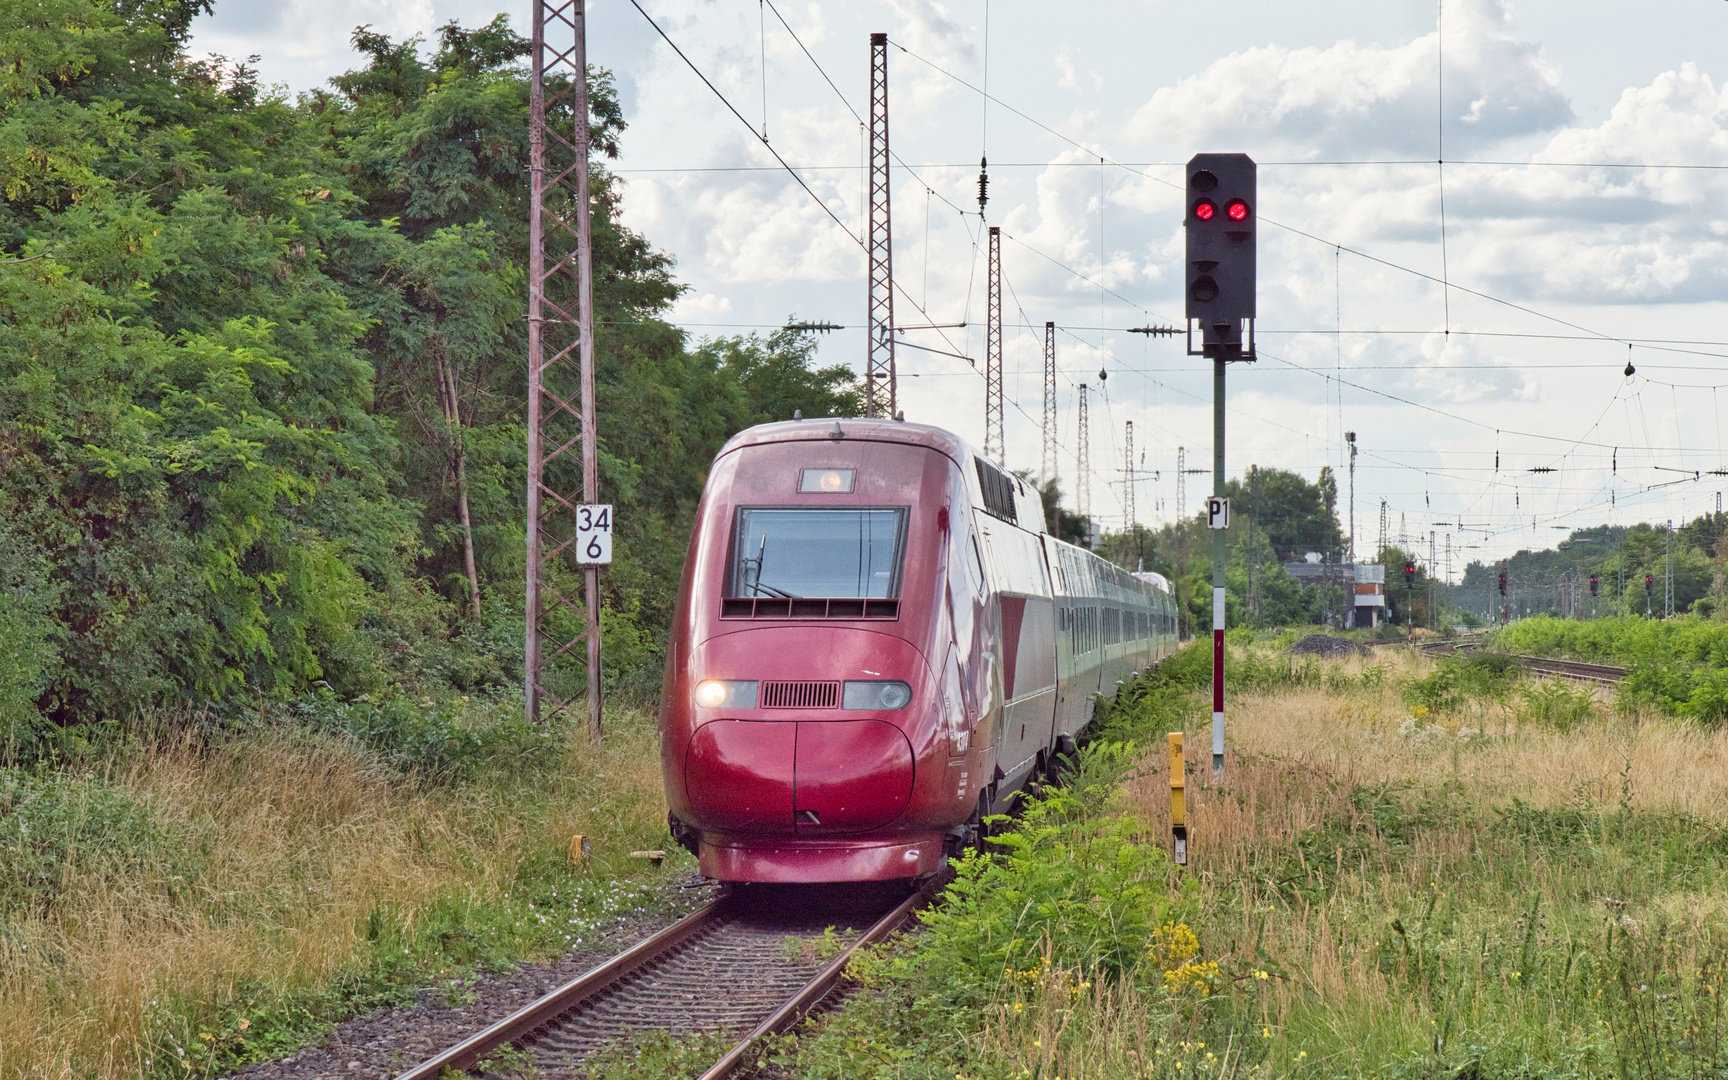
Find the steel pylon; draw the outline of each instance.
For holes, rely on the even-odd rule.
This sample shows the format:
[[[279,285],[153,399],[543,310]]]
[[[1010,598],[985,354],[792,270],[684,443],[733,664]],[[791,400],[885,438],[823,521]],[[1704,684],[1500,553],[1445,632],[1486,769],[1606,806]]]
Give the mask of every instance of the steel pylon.
[[[586,68],[584,0],[536,0],[532,18],[530,105],[531,180],[528,303],[528,462],[526,522],[525,696],[527,717],[532,723],[574,711],[585,701],[590,737],[598,743],[601,733],[598,568],[577,569],[574,557],[577,502],[597,502],[589,174],[589,107]],[[558,661],[584,647],[588,664],[585,681]],[[579,617],[585,629],[577,635],[568,629]]]
[[[891,245],[890,170],[887,81],[887,33],[871,33],[871,97],[869,131],[869,211],[867,243],[869,265],[867,361],[865,379],[865,411],[867,416],[893,418],[897,410]]]
[[[1045,327],[1042,436],[1043,441],[1042,478],[1047,483],[1055,481],[1059,472],[1057,423],[1055,323],[1048,320]]]
[[[986,382],[984,456],[1005,469],[1005,453],[1003,421],[1000,238],[1000,227],[990,226],[988,232],[987,289],[988,296],[985,353],[985,378]]]

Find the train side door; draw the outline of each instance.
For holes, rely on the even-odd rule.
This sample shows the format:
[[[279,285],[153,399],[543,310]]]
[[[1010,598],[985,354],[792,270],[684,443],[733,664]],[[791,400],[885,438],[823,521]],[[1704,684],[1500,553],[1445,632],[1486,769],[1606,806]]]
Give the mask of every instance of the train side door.
[[[958,664],[963,702],[968,720],[976,726],[973,735],[974,746],[985,741],[999,752],[1003,733],[1002,725],[997,722],[1002,700],[996,650],[996,620],[981,548],[969,509],[956,506],[951,537],[955,549],[950,553],[947,595],[953,639],[951,644]]]
[[[1052,743],[1057,691],[1054,614],[1050,583],[1037,535],[1002,521],[980,522],[992,575],[992,599],[998,622],[1001,670],[1006,703],[1003,769],[1015,777]]]

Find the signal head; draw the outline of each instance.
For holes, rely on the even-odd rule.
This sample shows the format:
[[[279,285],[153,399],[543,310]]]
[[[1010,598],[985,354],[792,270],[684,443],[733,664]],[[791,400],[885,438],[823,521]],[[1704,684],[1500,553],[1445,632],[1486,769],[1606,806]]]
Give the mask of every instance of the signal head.
[[[1247,324],[1256,317],[1256,243],[1252,207],[1256,197],[1256,165],[1247,155],[1236,153],[1209,153],[1195,155],[1188,164],[1188,209],[1186,218],[1185,309],[1188,320],[1201,322],[1202,355],[1218,358],[1249,358]]]

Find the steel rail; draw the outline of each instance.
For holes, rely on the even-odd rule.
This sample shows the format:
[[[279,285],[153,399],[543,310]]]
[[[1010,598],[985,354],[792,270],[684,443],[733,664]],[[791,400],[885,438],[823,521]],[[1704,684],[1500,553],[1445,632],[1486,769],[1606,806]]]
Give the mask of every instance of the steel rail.
[[[724,1080],[753,1057],[757,1045],[768,1036],[783,1032],[798,1022],[825,998],[842,976],[847,965],[859,948],[883,940],[908,919],[915,910],[928,900],[927,892],[922,889],[915,891],[834,958],[802,988],[735,1045],[717,1063],[702,1074],[699,1080]]]
[[[437,1080],[446,1068],[467,1073],[492,1052],[520,1040],[553,1019],[683,943],[715,918],[726,901],[723,897],[700,908],[652,936],[527,1005],[476,1034],[399,1075],[395,1080]]]
[[[715,922],[736,898],[723,896],[686,916],[675,923],[468,1038],[400,1074],[395,1080],[439,1080],[447,1069],[470,1074],[486,1057],[507,1046],[532,1043],[539,1033],[639,971],[667,956]],[[789,1029],[829,996],[858,949],[885,939],[905,922],[931,896],[928,888],[917,890],[876,921],[736,1043],[722,1058],[702,1075],[702,1080],[722,1080],[753,1060],[763,1039]]]
[[[1605,684],[1616,684],[1624,680],[1627,674],[1627,669],[1613,666],[1543,657],[1517,655],[1516,659],[1534,672],[1558,676],[1581,681]]]
[[[1533,673],[1552,675],[1579,681],[1610,685],[1619,683],[1627,677],[1628,670],[1622,667],[1556,658],[1519,654],[1514,654],[1513,659]],[[1452,654],[1473,649],[1481,642],[1477,639],[1463,637],[1416,644],[1417,649],[1426,654]]]

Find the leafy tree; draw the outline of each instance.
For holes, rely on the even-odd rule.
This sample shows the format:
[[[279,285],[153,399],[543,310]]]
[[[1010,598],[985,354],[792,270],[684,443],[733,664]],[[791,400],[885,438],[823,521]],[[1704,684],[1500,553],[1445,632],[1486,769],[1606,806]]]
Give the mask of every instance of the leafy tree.
[[[297,102],[260,90],[250,64],[188,58],[185,35],[204,0],[34,0],[0,6],[0,554],[0,751],[13,756],[31,735],[24,704],[62,724],[177,703],[218,704],[301,694],[318,684],[342,695],[440,687],[510,686],[520,676],[527,121],[526,43],[501,18],[479,28],[441,27],[434,52],[360,28],[354,37],[366,64]],[[621,187],[596,161],[593,211],[602,478],[623,522],[602,620],[639,681],[651,681],[687,531],[709,459],[738,427],[791,412],[855,411],[856,387],[845,368],[812,369],[813,345],[793,334],[689,344],[662,316],[680,292],[669,258],[619,222]],[[595,146],[614,155],[625,125],[609,75],[589,73]]]

